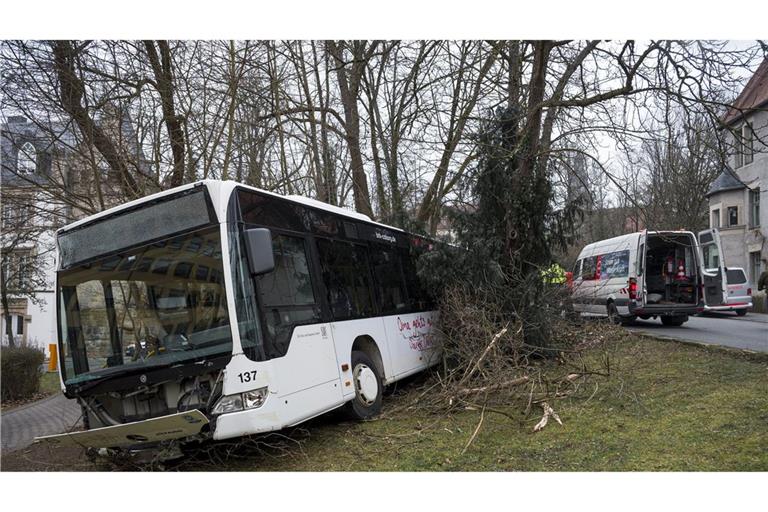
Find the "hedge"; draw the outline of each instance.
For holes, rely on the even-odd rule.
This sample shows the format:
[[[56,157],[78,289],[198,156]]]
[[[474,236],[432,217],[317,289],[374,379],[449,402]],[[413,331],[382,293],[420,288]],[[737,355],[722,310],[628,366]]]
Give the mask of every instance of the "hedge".
[[[36,348],[30,347],[4,347],[0,351],[0,383],[1,399],[5,401],[26,399],[39,392],[40,381],[40,367],[46,358],[44,352]]]

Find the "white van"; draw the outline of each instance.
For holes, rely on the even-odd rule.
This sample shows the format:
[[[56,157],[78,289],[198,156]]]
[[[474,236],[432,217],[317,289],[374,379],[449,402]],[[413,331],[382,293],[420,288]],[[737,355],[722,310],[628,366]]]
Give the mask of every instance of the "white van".
[[[686,322],[689,316],[703,311],[706,304],[721,304],[726,290],[724,262],[721,257],[719,235],[716,228],[700,232],[698,238],[690,231],[644,231],[625,235],[589,244],[580,252],[573,271],[572,294],[575,311],[587,316],[606,316],[616,323],[629,323],[638,317],[644,319],[660,317],[665,325],[678,326]]]
[[[726,283],[727,292],[721,304],[706,304],[704,313],[711,312],[716,312],[733,311],[739,316],[744,316],[753,307],[752,298],[752,289],[751,285],[748,281],[745,270],[738,267],[728,267],[726,271]]]

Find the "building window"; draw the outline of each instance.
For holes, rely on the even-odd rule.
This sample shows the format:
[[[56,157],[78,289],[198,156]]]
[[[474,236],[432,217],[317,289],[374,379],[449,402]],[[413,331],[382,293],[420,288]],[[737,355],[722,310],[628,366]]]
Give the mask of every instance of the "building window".
[[[27,141],[20,149],[17,156],[17,172],[21,174],[35,173],[37,166],[37,153],[33,144]]]
[[[7,229],[16,231],[31,227],[34,214],[34,206],[27,202],[23,201],[5,202],[2,206],[2,227]]]
[[[727,208],[727,212],[728,226],[738,226],[738,206],[731,206]]]
[[[12,252],[5,257],[2,267],[3,277],[10,290],[22,290],[28,287],[30,282],[29,276],[32,259],[30,250],[18,250]]]
[[[753,130],[749,125],[744,124],[735,136],[735,167],[738,168],[752,163],[754,157],[753,138]]]
[[[753,284],[758,282],[759,277],[762,271],[761,264],[761,251],[756,251],[749,253],[750,269],[750,279]]]
[[[17,327],[16,334],[19,335],[23,335],[24,333],[24,317],[21,315],[17,315]]]
[[[1,208],[2,216],[2,228],[9,228],[13,223],[14,217],[14,213],[10,205],[6,203],[3,203]]]
[[[720,209],[714,209],[711,213],[711,227],[714,228],[720,228]]]
[[[749,195],[750,223],[750,227],[756,227],[760,225],[760,188],[750,190]]]
[[[752,163],[754,154],[753,147],[753,132],[750,126],[745,124],[742,129],[742,142],[743,164],[746,165]]]

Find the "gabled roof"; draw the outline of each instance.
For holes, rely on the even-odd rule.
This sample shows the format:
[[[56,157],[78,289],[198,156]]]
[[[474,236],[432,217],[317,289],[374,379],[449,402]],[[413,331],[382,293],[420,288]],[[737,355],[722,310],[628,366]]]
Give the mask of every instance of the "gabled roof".
[[[716,193],[732,190],[736,190],[746,188],[746,186],[730,168],[725,168],[718,177],[714,180],[705,196],[708,197]]]
[[[765,58],[740,94],[733,103],[725,115],[722,120],[724,124],[729,125],[741,119],[752,110],[768,107],[768,58]]]

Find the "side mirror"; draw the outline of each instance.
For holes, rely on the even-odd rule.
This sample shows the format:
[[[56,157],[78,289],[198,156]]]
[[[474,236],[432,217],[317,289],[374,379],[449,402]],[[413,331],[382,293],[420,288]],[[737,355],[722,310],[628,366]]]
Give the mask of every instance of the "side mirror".
[[[247,229],[244,233],[245,245],[245,249],[251,274],[255,276],[271,272],[275,267],[271,233],[269,229],[262,228]]]

